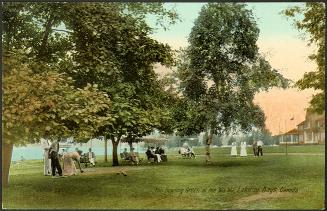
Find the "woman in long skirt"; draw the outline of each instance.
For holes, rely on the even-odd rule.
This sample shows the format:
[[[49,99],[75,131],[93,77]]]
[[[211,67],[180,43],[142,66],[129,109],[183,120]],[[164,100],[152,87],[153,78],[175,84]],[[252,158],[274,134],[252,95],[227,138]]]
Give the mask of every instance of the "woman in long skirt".
[[[49,152],[50,144],[48,140],[43,139],[42,141],[41,139],[41,143],[43,148],[43,154],[44,170],[44,175],[47,176],[51,175],[51,159],[49,157]]]
[[[81,170],[80,160],[80,156],[78,152],[68,152],[63,155],[63,174],[67,176],[77,175],[77,170],[75,164],[76,161],[77,163],[81,173],[83,173],[82,168]]]
[[[241,147],[240,156],[242,157],[246,157],[247,155],[246,146],[246,142],[241,142]]]
[[[237,151],[236,142],[234,142],[232,143],[231,152],[231,156],[237,156]]]

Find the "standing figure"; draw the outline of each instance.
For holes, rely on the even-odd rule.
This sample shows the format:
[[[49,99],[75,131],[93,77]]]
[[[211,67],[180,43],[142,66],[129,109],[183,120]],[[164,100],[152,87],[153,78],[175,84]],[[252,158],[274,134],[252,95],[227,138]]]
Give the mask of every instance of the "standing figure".
[[[256,157],[258,153],[257,152],[257,141],[254,140],[252,144],[253,151],[254,155],[254,157]]]
[[[231,156],[237,156],[237,149],[236,142],[234,142],[232,143],[231,152]]]
[[[50,176],[51,174],[51,160],[49,156],[49,154],[50,144],[48,140],[42,139],[41,142],[43,149],[43,158],[44,174],[46,176]]]
[[[247,156],[246,143],[247,142],[241,142],[241,147],[240,156],[242,157],[246,157]]]
[[[263,143],[260,139],[257,143],[257,155],[258,157],[260,153],[261,155],[262,156],[263,156],[263,152],[262,149]]]
[[[77,162],[80,171],[81,173],[85,172],[81,169],[80,160],[80,155],[77,151],[73,152],[65,153],[63,156],[63,169],[64,175],[70,176],[78,174],[77,173],[76,167],[74,161]]]
[[[56,169],[58,172],[59,176],[62,176],[62,170],[59,161],[58,150],[59,152],[59,143],[58,141],[54,141],[51,145],[49,151],[51,160],[52,176],[53,177],[55,177],[56,173]]]

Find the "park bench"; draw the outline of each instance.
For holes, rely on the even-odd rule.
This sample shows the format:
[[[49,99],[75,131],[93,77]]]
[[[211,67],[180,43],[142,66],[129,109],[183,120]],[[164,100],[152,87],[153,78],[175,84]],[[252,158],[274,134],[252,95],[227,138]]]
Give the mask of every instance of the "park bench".
[[[166,154],[162,154],[164,155],[160,155],[161,157],[162,162],[167,162],[168,160],[168,159]],[[148,160],[150,163],[154,163],[157,162],[157,157],[153,157],[155,158],[152,157],[150,158],[148,158]]]
[[[122,164],[129,164],[133,162],[129,159],[126,159],[123,153],[120,153],[120,157],[122,162]],[[142,163],[143,162],[143,158],[141,158],[139,157],[139,153],[137,152],[135,152],[136,155],[139,159],[139,163]]]
[[[81,154],[80,161],[80,163],[84,163],[84,166],[87,167],[88,165],[89,163],[90,165],[90,161],[88,156],[85,152],[82,156]],[[96,161],[95,162],[96,164]]]

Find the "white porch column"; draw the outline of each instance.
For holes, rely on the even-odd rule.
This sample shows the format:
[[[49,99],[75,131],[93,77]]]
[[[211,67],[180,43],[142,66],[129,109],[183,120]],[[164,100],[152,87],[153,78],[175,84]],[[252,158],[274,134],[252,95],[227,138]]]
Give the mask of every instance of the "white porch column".
[[[313,131],[312,132],[312,140],[310,141],[315,142],[315,139]]]

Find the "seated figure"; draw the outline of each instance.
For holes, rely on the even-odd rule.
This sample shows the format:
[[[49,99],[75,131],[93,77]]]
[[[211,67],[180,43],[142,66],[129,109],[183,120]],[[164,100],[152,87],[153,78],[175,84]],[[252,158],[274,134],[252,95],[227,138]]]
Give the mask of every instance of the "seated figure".
[[[165,154],[165,152],[163,148],[161,147],[160,146],[159,153],[161,155]]]
[[[130,158],[132,162],[137,164],[138,165],[139,164],[139,160],[135,152],[134,153],[134,149],[133,147],[130,154]]]
[[[89,151],[86,155],[88,158],[91,165],[95,166],[95,153],[91,151],[93,150],[90,148],[89,147]]]
[[[130,154],[127,152],[127,148],[124,148],[123,155],[123,159],[126,160],[130,160],[131,158]]]
[[[150,148],[149,146],[146,152],[147,157],[148,159],[153,158],[155,158],[155,156],[153,152]]]

